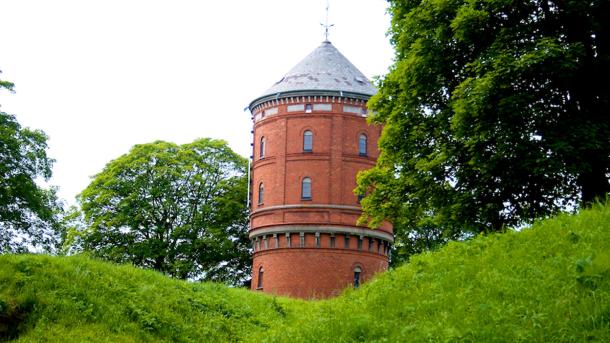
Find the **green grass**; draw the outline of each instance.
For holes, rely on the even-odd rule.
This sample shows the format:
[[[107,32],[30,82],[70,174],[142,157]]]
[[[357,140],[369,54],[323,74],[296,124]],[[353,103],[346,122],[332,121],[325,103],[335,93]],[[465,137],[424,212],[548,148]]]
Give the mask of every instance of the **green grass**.
[[[45,256],[0,256],[0,313],[4,312],[6,318],[21,313],[25,320],[11,333],[6,332],[5,337],[18,335],[19,341],[71,341],[75,342],[90,341],[115,342],[170,341],[174,342],[237,341],[244,339],[252,332],[264,330],[283,321],[288,316],[282,311],[281,303],[286,300],[277,300],[241,289],[231,289],[219,284],[205,283],[189,283],[171,279],[155,272],[142,270],[128,266],[120,266],[79,257],[62,258]],[[2,329],[2,315],[0,315],[0,333]]]
[[[10,336],[21,342],[55,341],[68,342],[73,341],[144,342],[148,341],[191,342],[209,341],[332,342],[370,341],[387,342],[417,341],[530,342],[610,341],[610,206],[600,206],[573,216],[564,215],[538,223],[522,231],[478,237],[468,242],[452,243],[436,252],[416,256],[409,263],[335,299],[309,302],[269,296],[214,284],[196,284],[174,280],[154,272],[91,260],[84,257],[0,256],[0,341]]]

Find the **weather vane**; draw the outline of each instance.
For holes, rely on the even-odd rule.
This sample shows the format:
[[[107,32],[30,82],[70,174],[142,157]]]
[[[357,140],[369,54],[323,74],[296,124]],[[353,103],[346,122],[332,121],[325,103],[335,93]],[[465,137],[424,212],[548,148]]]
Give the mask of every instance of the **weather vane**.
[[[324,24],[320,23],[325,29],[325,41],[328,42],[329,30],[330,27],[334,26],[334,24],[328,24],[329,3],[329,1],[328,0],[327,0],[326,13],[326,19]]]

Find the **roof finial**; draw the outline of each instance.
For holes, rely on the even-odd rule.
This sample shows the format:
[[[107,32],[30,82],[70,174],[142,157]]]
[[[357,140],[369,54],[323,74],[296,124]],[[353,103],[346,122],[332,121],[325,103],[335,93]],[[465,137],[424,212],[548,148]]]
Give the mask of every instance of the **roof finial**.
[[[329,42],[328,38],[329,34],[329,28],[335,25],[333,24],[328,24],[329,3],[329,1],[328,0],[327,0],[326,13],[326,19],[324,24],[321,23],[321,24],[325,29],[325,41],[323,42]]]

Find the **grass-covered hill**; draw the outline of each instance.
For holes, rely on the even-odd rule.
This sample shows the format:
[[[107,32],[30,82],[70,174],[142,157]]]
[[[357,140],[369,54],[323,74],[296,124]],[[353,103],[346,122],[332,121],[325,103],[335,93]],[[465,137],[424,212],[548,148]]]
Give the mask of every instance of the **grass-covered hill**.
[[[339,342],[362,341],[398,342],[413,341],[541,341],[610,341],[610,207],[600,207],[572,216],[565,215],[536,224],[531,229],[477,238],[465,243],[452,243],[436,252],[417,256],[411,262],[335,299],[309,302],[273,297],[214,284],[197,284],[173,280],[154,272],[96,261],[82,257],[0,256],[0,341],[12,339],[21,342],[84,342],[88,341],[115,342],[165,341],[170,342],[235,341]]]

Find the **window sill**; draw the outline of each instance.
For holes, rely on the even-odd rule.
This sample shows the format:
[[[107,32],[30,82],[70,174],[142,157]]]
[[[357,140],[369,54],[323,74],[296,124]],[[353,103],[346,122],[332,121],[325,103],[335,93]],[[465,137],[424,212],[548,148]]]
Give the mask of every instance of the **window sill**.
[[[257,287],[256,290],[261,290],[262,292],[263,288],[264,287]]]
[[[308,198],[301,198],[301,201],[310,201],[313,199],[310,197]]]

